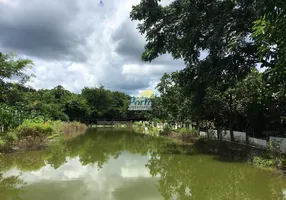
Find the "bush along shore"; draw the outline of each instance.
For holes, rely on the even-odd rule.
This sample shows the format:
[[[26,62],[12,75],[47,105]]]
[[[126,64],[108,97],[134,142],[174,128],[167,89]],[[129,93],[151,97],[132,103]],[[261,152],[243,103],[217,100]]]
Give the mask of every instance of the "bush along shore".
[[[135,132],[147,134],[154,136],[160,136],[169,138],[176,142],[187,144],[192,144],[196,142],[199,138],[199,133],[196,129],[180,128],[174,129],[170,126],[166,126],[162,129],[161,130],[155,126],[151,123],[134,122],[132,126],[132,130]]]
[[[49,145],[49,143],[54,142],[60,140],[68,140],[77,137],[77,136],[85,134],[87,127],[86,125],[78,122],[70,122],[54,121],[50,120],[46,121],[41,118],[37,118],[33,119],[28,119],[23,121],[20,125],[15,128],[7,130],[7,131],[0,134],[0,153],[6,153],[23,150],[34,150],[43,148]]]
[[[134,122],[132,128],[133,131],[139,133],[168,138],[174,142],[188,149],[187,153],[190,147],[193,150],[190,152],[198,152],[215,155],[217,159],[222,160],[227,160],[231,161],[244,162],[256,167],[277,172],[286,173],[286,154],[280,151],[280,143],[277,141],[270,141],[267,149],[262,149],[252,146],[250,146],[229,141],[219,140],[215,140],[203,137],[200,137],[199,132],[195,129],[191,129],[183,128],[173,129],[169,126],[165,126],[161,131],[150,123],[146,123]]]

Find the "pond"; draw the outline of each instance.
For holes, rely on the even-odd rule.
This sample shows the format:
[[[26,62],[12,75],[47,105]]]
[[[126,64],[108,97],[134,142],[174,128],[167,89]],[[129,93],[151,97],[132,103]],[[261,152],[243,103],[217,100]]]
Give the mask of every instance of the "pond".
[[[125,130],[102,128],[89,130],[87,134],[70,141],[65,141],[55,144],[44,150],[10,154],[0,156],[0,200],[7,200],[79,200],[88,200],[92,199],[99,200],[149,200],[172,199],[217,200],[276,200],[283,199],[283,193],[286,197],[286,180],[282,177],[263,170],[252,167],[244,163],[222,161],[211,155],[202,154],[193,149],[187,149],[172,143],[168,140],[152,137],[145,135],[131,133]]]

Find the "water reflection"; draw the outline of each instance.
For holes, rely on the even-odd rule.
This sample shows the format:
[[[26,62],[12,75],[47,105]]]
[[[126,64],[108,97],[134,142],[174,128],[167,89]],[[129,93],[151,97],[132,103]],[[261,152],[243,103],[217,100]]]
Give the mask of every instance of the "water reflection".
[[[3,177],[3,174],[0,174],[0,199],[20,199],[18,196],[22,191],[20,187],[18,186],[23,185],[23,181],[19,179],[19,176],[13,176]]]
[[[0,199],[44,199],[59,199],[63,200],[84,199],[124,200],[145,199],[196,199],[200,200],[235,199],[249,199],[254,200],[283,199],[283,191],[286,186],[285,179],[261,170],[252,168],[241,163],[219,161],[212,156],[197,154],[197,149],[187,149],[173,145],[168,141],[141,135],[136,135],[129,133],[124,130],[120,131],[101,129],[96,132],[92,131],[86,135],[71,141],[65,141],[46,150],[2,156],[0,160]]]
[[[153,179],[144,166],[148,161],[148,157],[135,157],[127,153],[122,153],[118,159],[111,158],[108,163],[103,168],[99,170],[97,164],[82,165],[79,157],[71,158],[67,158],[66,162],[63,165],[56,169],[49,165],[43,167],[37,171],[27,172],[22,172],[16,169],[9,170],[4,174],[7,176],[20,175],[20,179],[28,184],[25,188],[25,193],[22,194],[23,199],[67,199],[92,199],[96,197],[99,199],[126,199],[125,196],[136,197],[136,195],[144,195],[147,190],[149,196],[158,199],[159,195],[156,189],[156,179]],[[135,190],[141,188],[144,190]]]

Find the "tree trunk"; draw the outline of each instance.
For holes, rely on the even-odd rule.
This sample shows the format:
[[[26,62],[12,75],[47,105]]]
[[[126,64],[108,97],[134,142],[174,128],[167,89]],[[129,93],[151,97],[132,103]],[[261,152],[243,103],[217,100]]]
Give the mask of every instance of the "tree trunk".
[[[231,118],[230,121],[230,135],[231,141],[234,141],[234,137],[233,126]]]
[[[207,124],[206,128],[207,138],[211,137],[210,136],[209,131],[209,125]]]
[[[217,130],[217,136],[218,140],[221,140],[221,128],[218,127]]]
[[[249,144],[249,136],[248,131],[245,131],[246,135],[246,144]]]
[[[231,141],[234,141],[233,125],[233,112],[232,105],[233,103],[232,94],[230,94],[230,103],[229,101],[230,110],[229,123],[230,135]]]
[[[200,122],[198,118],[196,121],[197,131],[200,132],[200,128],[199,124]]]
[[[283,121],[283,117],[281,115],[280,118],[280,124],[279,131],[280,135],[283,135],[284,133]]]

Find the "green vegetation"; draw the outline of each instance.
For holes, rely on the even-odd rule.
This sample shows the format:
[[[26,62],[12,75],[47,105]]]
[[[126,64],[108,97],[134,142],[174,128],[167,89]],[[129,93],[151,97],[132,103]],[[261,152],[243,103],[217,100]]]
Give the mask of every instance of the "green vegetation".
[[[44,89],[36,90],[25,85],[25,83],[34,76],[32,75],[25,74],[26,69],[32,66],[32,61],[24,59],[18,59],[14,56],[7,54],[0,53],[0,64],[1,68],[0,73],[0,131],[5,132],[10,128],[14,128],[21,124],[26,119],[32,119],[36,117],[41,117],[47,120],[76,121],[87,123],[96,123],[96,120],[113,119],[125,120],[128,116],[140,116],[135,112],[127,112],[128,105],[130,97],[122,92],[106,90],[103,86],[97,87],[87,87],[83,88],[80,94],[72,93],[61,86],[57,86],[52,89]],[[12,77],[17,77],[21,80],[17,82],[11,80]]]
[[[245,131],[249,137],[266,138],[271,135],[276,136],[285,136],[286,128],[286,90],[285,29],[286,22],[285,17],[286,4],[280,0],[270,1],[250,1],[246,0],[238,1],[229,0],[215,1],[189,0],[174,0],[168,5],[162,5],[159,0],[147,1],[141,0],[140,4],[133,6],[130,16],[132,20],[139,20],[138,31],[146,36],[145,50],[141,60],[150,62],[162,54],[168,53],[172,55],[174,59],[183,59],[186,66],[183,70],[164,75],[157,87],[161,95],[155,102],[152,117],[171,124],[187,123],[194,122],[200,127],[205,129],[214,128],[220,132],[225,129],[230,130],[231,139],[234,140],[233,131]],[[257,70],[258,65],[264,68],[263,72]],[[199,58],[203,50],[206,58]]]
[[[14,55],[0,53],[0,147],[1,151],[10,151],[13,149],[35,149],[46,145],[48,141],[54,140],[62,136],[66,139],[73,138],[85,132],[87,126],[81,123],[89,124],[98,122],[96,120],[113,119],[125,120],[130,115],[135,117],[140,117],[137,112],[128,112],[127,110],[130,97],[123,93],[115,91],[115,92],[106,89],[102,86],[89,88],[87,87],[82,90],[80,94],[73,93],[60,86],[54,88],[49,90],[45,89],[36,90],[25,85],[29,79],[35,76],[32,74],[26,74],[26,69],[33,66],[33,61],[25,59],[19,59]],[[11,81],[16,77],[18,81]]]
[[[199,135],[197,131],[194,129],[180,128],[178,129],[175,130],[175,131],[181,134],[185,134],[196,135],[198,136]]]
[[[160,136],[163,136],[171,138],[177,142],[181,142],[190,144],[194,144],[199,138],[199,134],[197,130],[195,129],[182,128],[172,129],[173,128],[169,126],[165,126],[159,133]]]
[[[281,153],[280,148],[281,142],[279,141],[270,141],[269,144],[268,151],[264,154],[256,156],[253,157],[252,160],[251,160],[254,165],[265,168],[266,167],[270,167],[285,170],[286,164],[286,155]]]
[[[265,168],[266,167],[273,167],[274,165],[273,161],[272,160],[272,159],[263,158],[256,156],[252,158],[252,163],[256,166]]]
[[[22,124],[15,129],[15,133],[19,136],[20,140],[22,138],[30,138],[30,137],[34,139],[37,138],[43,138],[48,136],[52,134],[53,130],[52,126],[50,124],[46,123],[40,123],[36,122],[24,121]]]
[[[133,7],[129,18],[139,21],[139,32],[146,35],[145,51],[142,55],[142,61],[151,61],[163,54],[168,53],[172,55],[174,59],[183,59],[186,67],[182,70],[163,75],[160,82],[157,86],[160,96],[152,104],[154,110],[143,112],[127,111],[129,96],[123,93],[106,89],[102,86],[98,87],[86,87],[78,94],[73,93],[60,86],[50,89],[36,90],[24,85],[34,75],[25,73],[26,68],[33,66],[33,61],[25,59],[18,59],[13,55],[0,53],[0,148],[5,149],[17,146],[23,148],[32,148],[38,145],[43,146],[47,140],[54,140],[62,135],[67,139],[83,133],[86,127],[80,123],[95,123],[99,119],[127,119],[130,115],[137,119],[149,119],[150,123],[146,124],[134,123],[134,129],[139,132],[146,132],[152,135],[163,135],[194,143],[198,138],[200,128],[209,129],[217,129],[220,137],[222,130],[230,130],[230,138],[234,141],[234,130],[247,132],[246,137],[267,138],[272,135],[284,137],[286,133],[286,42],[285,32],[286,28],[285,12],[286,4],[281,0],[268,1],[246,0],[235,1],[231,0],[210,1],[198,0],[175,0],[168,5],[161,5],[159,0],[146,1],[142,0],[139,4]],[[285,167],[284,157],[279,150],[269,149],[267,155],[263,156],[253,155],[250,160],[257,165],[274,166],[281,168]],[[182,128],[174,130],[174,125],[195,123],[197,127],[193,130]],[[158,122],[170,124],[161,131],[152,124]],[[19,82],[12,82],[12,77],[18,77]],[[200,57],[203,51],[207,55],[203,58]],[[264,70],[256,70],[260,65]],[[43,121],[34,121],[38,119]]]
[[[175,0],[167,5],[162,5],[159,0],[147,1],[141,0],[139,4],[132,7],[130,18],[139,21],[138,28],[140,33],[146,35],[146,41],[145,50],[142,55],[142,60],[150,62],[162,54],[168,53],[172,55],[174,59],[183,59],[186,66],[183,70],[163,75],[157,88],[161,95],[154,103],[150,119],[158,119],[171,125],[177,124],[196,124],[196,129],[210,130],[214,129],[218,130],[218,139],[222,139],[222,130],[230,130],[230,138],[234,142],[234,131],[246,131],[246,142],[249,136],[269,140],[269,136],[276,136],[285,137],[286,131],[286,49],[286,21],[285,17],[286,5],[283,0],[266,1],[250,1],[246,0],[238,1],[229,0],[215,1],[191,0]],[[268,151],[264,154],[246,156],[253,164],[265,167],[269,166],[284,169],[286,165],[284,156],[280,150],[279,145],[270,143]],[[175,134],[187,135],[189,131],[184,129],[172,130],[174,126],[165,128],[159,135],[171,136]],[[217,145],[225,143],[219,140]],[[200,57],[203,51],[205,57]],[[260,66],[264,70],[257,70]]]
[[[132,126],[132,129],[134,132],[141,133],[154,136],[162,136],[167,137],[172,139],[176,142],[180,142],[192,144],[196,142],[199,138],[199,134],[197,130],[193,128],[194,129],[182,128],[173,129],[172,126],[168,125],[164,126],[161,130],[157,127],[156,128],[156,123],[152,122],[134,122]]]
[[[0,138],[0,152],[7,152],[15,150],[28,150],[41,148],[49,144],[48,142],[56,139],[58,140],[63,139],[67,140],[68,139],[74,138],[85,133],[87,129],[87,126],[79,122],[72,122],[50,121],[45,121],[41,118],[37,118],[32,120],[24,120],[24,122],[17,127],[9,130],[9,132],[2,134]]]
[[[285,170],[286,164],[286,155],[281,153],[280,148],[280,142],[272,141],[270,141],[268,151],[263,154],[257,155],[250,157],[249,162],[256,166],[264,168],[272,169],[275,168]]]
[[[158,136],[159,134],[159,130],[156,126],[155,127],[153,123],[149,122],[135,122],[132,124],[132,128],[135,132],[139,133],[150,134],[148,135]]]

